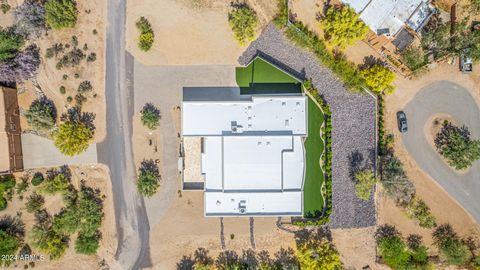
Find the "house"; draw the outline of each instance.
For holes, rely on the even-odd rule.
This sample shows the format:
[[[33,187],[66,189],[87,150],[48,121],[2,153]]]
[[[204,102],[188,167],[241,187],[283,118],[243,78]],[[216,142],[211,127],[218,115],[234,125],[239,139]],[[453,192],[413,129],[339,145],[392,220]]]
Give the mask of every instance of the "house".
[[[430,4],[428,0],[341,0],[341,2],[353,8],[356,12],[360,14],[360,19],[364,21],[366,25],[368,25],[372,31],[378,35],[384,35],[391,38],[395,37],[406,27],[416,32],[420,31],[434,12],[434,8]]]
[[[0,168],[0,174],[7,174],[22,171],[23,169],[23,160],[21,138],[20,118],[17,94],[17,90],[12,88],[0,87],[1,92],[0,95]]]
[[[196,94],[193,98],[184,90],[184,99],[182,104],[183,188],[203,190],[204,196],[205,216],[303,216],[303,189],[305,165],[304,141],[307,136],[307,98],[302,94],[256,95],[241,95],[239,89],[223,90],[224,94],[218,97],[216,89],[195,90]],[[200,95],[198,91],[204,91]],[[211,99],[206,98],[210,94]]]

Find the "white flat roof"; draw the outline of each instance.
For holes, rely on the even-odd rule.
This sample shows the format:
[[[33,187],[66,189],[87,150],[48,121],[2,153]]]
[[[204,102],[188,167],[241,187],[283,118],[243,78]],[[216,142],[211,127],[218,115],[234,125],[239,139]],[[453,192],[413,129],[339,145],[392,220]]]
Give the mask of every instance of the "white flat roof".
[[[182,111],[182,134],[185,136],[203,136],[224,135],[233,132],[232,128],[235,126],[239,132],[248,133],[254,132],[257,134],[261,132],[268,136],[270,132],[282,132],[295,135],[306,135],[307,131],[306,116],[306,97],[302,96],[283,96],[281,97],[253,97],[252,100],[242,101],[184,101]]]
[[[206,191],[204,194],[205,204],[205,210],[206,216],[217,216],[242,215],[253,216],[257,215],[294,216],[301,216],[303,207],[302,191],[290,192],[248,192],[250,193],[210,192]],[[245,205],[245,212],[241,214],[239,209],[241,204]]]
[[[343,3],[348,5],[354,9],[356,11],[354,12],[360,13],[362,12],[371,0],[342,0]]]

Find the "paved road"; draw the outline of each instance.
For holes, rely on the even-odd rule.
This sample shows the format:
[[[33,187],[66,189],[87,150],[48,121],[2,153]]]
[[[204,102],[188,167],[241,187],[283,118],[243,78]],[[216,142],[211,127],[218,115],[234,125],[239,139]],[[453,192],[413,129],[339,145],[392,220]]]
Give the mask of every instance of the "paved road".
[[[125,0],[108,0],[108,17],[106,59],[106,79],[107,135],[105,141],[97,145],[99,162],[109,165],[112,184],[118,239],[116,258],[122,269],[138,269],[149,264],[149,228],[143,200],[136,191],[135,183],[136,171],[134,166],[131,139],[132,131],[131,121],[133,113],[133,105],[132,84],[127,84],[133,77],[133,58],[125,50],[125,15],[126,11]]]
[[[418,93],[410,103],[408,103],[404,110],[407,115],[409,126],[409,131],[402,136],[405,147],[420,167],[434,179],[452,196],[475,218],[477,222],[480,222],[480,175],[480,161],[475,162],[469,171],[463,175],[458,174],[448,167],[435,150],[428,142],[424,134],[424,129],[430,117],[438,113],[444,113],[450,115],[457,120],[459,125],[466,125],[469,129],[473,138],[480,138],[480,112],[478,107],[473,98],[468,91],[460,86],[448,81],[440,81],[428,86]]]

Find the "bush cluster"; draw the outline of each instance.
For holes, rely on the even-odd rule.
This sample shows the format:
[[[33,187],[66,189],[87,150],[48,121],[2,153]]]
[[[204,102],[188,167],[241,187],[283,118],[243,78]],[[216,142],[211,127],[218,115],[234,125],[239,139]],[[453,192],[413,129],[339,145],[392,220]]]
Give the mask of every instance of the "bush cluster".
[[[288,25],[285,31],[285,35],[295,44],[299,46],[307,49],[314,53],[319,61],[325,66],[334,72],[350,91],[361,92],[366,86],[364,77],[361,74],[356,64],[347,60],[343,54],[339,52],[335,54],[328,50],[323,40],[320,39],[314,32],[310,30],[300,22],[295,22],[295,25]]]
[[[258,19],[256,14],[254,10],[244,3],[232,3],[232,9],[228,15],[228,20],[233,32],[235,39],[241,44],[239,45],[244,45],[253,40],[254,40],[256,34],[256,30],[258,23]]]
[[[436,218],[431,214],[430,209],[426,203],[422,200],[418,198],[414,198],[408,205],[406,208],[407,213],[409,217],[418,220],[420,226],[426,228],[432,228],[436,226]]]
[[[422,238],[418,235],[409,235],[407,239],[407,245],[401,235],[396,229],[396,228],[390,225],[383,225],[378,227],[376,234],[376,241],[379,254],[385,263],[390,267],[394,269],[425,269],[429,265],[427,253],[428,251],[427,247],[422,244]]]
[[[136,26],[140,33],[138,45],[139,48],[144,51],[149,51],[151,48],[154,42],[154,33],[150,23],[146,18],[142,16],[139,19],[136,23]]]
[[[152,160],[143,160],[139,169],[139,173],[137,183],[137,189],[139,193],[144,196],[149,197],[153,196],[156,192],[159,186],[160,175],[158,167],[156,163]]]
[[[38,131],[48,131],[52,129],[55,125],[56,121],[57,113],[54,103],[50,100],[44,96],[33,101],[29,108],[24,115],[29,125],[34,129]]]
[[[451,225],[447,224],[443,224],[438,226],[432,234],[433,239],[435,244],[439,250],[441,259],[445,261],[449,264],[456,265],[466,265],[472,258],[472,254],[469,249],[464,240],[461,239],[454,230]]]
[[[453,167],[458,170],[466,169],[470,167],[476,160],[480,159],[480,140],[472,140],[470,137],[470,132],[465,126],[461,127],[458,127],[447,121],[442,124],[442,128],[435,138],[435,145],[438,151],[447,161]]]

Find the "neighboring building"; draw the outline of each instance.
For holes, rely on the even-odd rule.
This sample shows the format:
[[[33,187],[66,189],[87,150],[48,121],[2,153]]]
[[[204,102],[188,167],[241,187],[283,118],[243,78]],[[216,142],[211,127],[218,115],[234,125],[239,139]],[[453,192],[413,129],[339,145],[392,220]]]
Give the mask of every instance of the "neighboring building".
[[[265,215],[284,216],[303,216],[303,188],[305,164],[304,141],[307,136],[307,99],[303,94],[261,95],[240,95],[240,89],[229,89],[230,94],[224,95],[220,101],[215,95],[218,91],[214,89],[196,90],[203,92],[198,100],[187,98],[184,89],[184,100],[182,104],[183,167],[183,181],[184,189],[199,189],[204,191],[205,216],[261,216]],[[210,91],[212,95],[209,101],[206,97]]]
[[[433,13],[434,9],[430,4],[428,0],[340,0],[345,4],[351,6],[356,12],[360,14],[360,19],[364,21],[370,28],[374,32],[378,35],[384,35],[390,37],[395,37],[406,26],[416,32],[420,31]]]
[[[1,92],[0,95],[0,168],[0,174],[6,174],[23,170],[23,162],[21,138],[20,118],[18,102],[16,89],[0,87]]]

